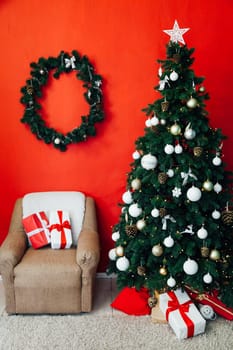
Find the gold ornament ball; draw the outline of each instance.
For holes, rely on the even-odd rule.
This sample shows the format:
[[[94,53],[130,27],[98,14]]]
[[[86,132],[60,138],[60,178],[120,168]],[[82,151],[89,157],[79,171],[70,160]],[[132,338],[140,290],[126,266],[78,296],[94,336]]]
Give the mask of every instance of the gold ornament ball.
[[[142,219],[140,220],[138,220],[136,224],[137,229],[139,230],[143,230],[145,228],[146,224],[146,222]]]
[[[212,191],[213,189],[213,184],[210,180],[206,180],[203,184],[203,189],[207,191]]]
[[[177,124],[175,122],[175,124],[171,126],[170,131],[172,135],[176,136],[180,134],[181,132],[181,127]]]
[[[200,92],[205,92],[205,87],[204,86],[200,86],[199,89]]]
[[[194,98],[190,98],[187,102],[187,104],[186,102],[187,107],[192,108],[196,108],[198,103],[196,99]]]
[[[166,276],[168,272],[167,271],[166,267],[162,266],[164,267],[162,267],[159,269],[159,273],[164,276]]]
[[[152,254],[157,257],[161,256],[163,253],[163,247],[159,244],[158,244],[152,247]]]
[[[215,261],[220,259],[220,253],[217,249],[213,249],[213,251],[212,249],[209,256],[211,260]]]
[[[141,183],[140,179],[136,178],[137,179],[132,180],[131,185],[132,189],[135,190],[139,190],[141,187]]]
[[[116,249],[116,253],[118,257],[120,257],[124,255],[124,248],[121,246],[117,246]]]

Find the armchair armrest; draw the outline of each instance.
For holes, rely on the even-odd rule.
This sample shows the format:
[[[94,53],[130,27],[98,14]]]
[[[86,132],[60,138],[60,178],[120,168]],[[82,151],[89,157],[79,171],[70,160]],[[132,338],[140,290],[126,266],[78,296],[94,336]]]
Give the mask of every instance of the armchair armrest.
[[[5,268],[8,272],[13,269],[15,265],[19,262],[24,254],[27,247],[27,240],[22,224],[22,206],[21,199],[18,199],[15,204],[11,220],[9,231],[3,243],[0,248],[0,270],[3,275]]]
[[[96,269],[99,261],[100,256],[100,252],[99,241],[98,233],[89,229],[83,229],[80,234],[78,241],[77,249],[76,254],[76,258],[77,262],[82,269],[82,270],[91,271],[94,269]]]
[[[96,269],[100,258],[100,250],[99,237],[97,231],[97,222],[96,217],[95,204],[93,199],[87,196],[86,201],[85,212],[82,231],[81,232],[78,239],[76,258],[77,262],[82,269],[86,271]]]

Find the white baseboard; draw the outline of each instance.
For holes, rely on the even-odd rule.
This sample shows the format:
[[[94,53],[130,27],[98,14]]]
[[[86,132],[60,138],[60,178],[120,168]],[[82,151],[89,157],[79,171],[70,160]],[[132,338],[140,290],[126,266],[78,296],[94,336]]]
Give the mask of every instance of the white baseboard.
[[[97,272],[96,275],[97,278],[111,278],[111,276],[106,274],[105,272]]]
[[[96,275],[97,278],[109,278],[107,279],[111,278],[115,278],[117,276],[114,274],[108,275],[107,273],[103,272],[97,272]]]

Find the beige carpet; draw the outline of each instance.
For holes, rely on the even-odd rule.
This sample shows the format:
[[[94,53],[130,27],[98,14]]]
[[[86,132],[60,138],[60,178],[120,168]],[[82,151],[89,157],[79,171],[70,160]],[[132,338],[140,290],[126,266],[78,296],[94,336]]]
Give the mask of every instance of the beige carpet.
[[[0,316],[0,350],[49,350],[53,349],[72,350],[113,350],[118,349],[137,350],[141,349],[150,350],[180,350],[184,349],[191,350],[228,350],[233,349],[233,323],[224,319],[220,318],[207,324],[206,333],[195,337],[180,341],[178,340],[173,332],[167,324],[153,324],[150,317],[118,316],[102,316],[87,314],[73,316]]]

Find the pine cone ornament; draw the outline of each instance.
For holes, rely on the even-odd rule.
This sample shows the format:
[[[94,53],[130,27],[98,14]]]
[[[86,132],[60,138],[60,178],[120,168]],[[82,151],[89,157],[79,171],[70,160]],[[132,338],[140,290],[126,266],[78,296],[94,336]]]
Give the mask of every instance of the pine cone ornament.
[[[172,57],[175,63],[179,63],[181,58],[180,54],[176,53],[175,55],[174,53]]]
[[[163,113],[164,112],[168,111],[169,107],[169,102],[168,101],[163,101],[161,104],[161,108]]]
[[[150,308],[156,307],[154,306],[157,304],[157,300],[156,297],[152,296],[154,297],[149,297],[148,300],[148,304]]]
[[[199,157],[201,156],[203,152],[203,148],[198,146],[196,148],[195,146],[193,150],[194,156]]]
[[[161,173],[158,174],[158,180],[160,184],[165,184],[167,180],[168,176],[166,173],[161,172]]]
[[[159,216],[162,217],[166,216],[167,212],[168,211],[164,208],[160,208],[159,211]]]
[[[135,236],[137,233],[137,226],[135,225],[126,225],[125,230],[126,233],[128,237],[135,237]]]
[[[29,95],[32,95],[33,93],[33,87],[31,86],[27,86],[26,90]]]
[[[201,248],[201,256],[205,258],[207,258],[209,256],[209,252],[210,252],[208,247],[204,246],[202,247]]]
[[[232,225],[233,223],[233,211],[229,210],[226,210],[221,213],[221,218],[224,224],[228,226]]]
[[[137,269],[137,274],[140,276],[144,276],[146,272],[146,268],[143,266],[138,266]]]

